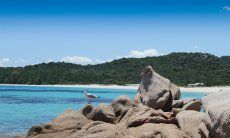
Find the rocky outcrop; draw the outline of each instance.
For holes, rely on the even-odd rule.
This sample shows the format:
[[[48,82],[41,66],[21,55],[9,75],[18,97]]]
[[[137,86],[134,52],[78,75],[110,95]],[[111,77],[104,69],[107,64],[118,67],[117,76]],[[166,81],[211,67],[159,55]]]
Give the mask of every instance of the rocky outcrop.
[[[98,121],[96,121],[89,124],[82,128],[79,132],[72,135],[71,137],[76,138],[83,138],[81,137],[88,138],[135,138],[128,130],[117,125],[106,123]]]
[[[40,138],[53,137],[60,135],[70,135],[72,129],[73,130],[77,131],[79,130],[84,126],[93,121],[91,120],[90,120],[85,116],[83,115],[82,110],[78,111],[68,110],[56,118],[52,121],[46,124],[34,126],[30,129],[27,135],[27,138],[33,137],[37,138],[36,137]]]
[[[90,113],[92,112],[94,107],[90,104],[87,104],[82,110],[82,114],[88,118],[90,117]]]
[[[161,76],[154,71],[151,66],[147,66],[143,71],[141,74],[141,83],[139,87],[139,89],[134,101],[136,102],[134,103],[141,103],[155,109],[162,109],[163,111],[167,111],[171,109],[172,105],[173,99],[179,99],[180,97],[180,91],[178,87],[170,82],[171,81]]]
[[[189,110],[200,111],[201,109],[201,107],[202,105],[200,100],[198,100],[195,99],[188,102],[189,103],[184,103],[183,108],[182,106],[182,110]]]
[[[98,107],[94,108],[90,114],[89,114],[88,118],[93,120],[96,121],[101,121],[109,123],[114,123],[115,115],[115,113],[113,107],[110,105],[100,104]]]
[[[189,110],[200,111],[202,106],[202,104],[200,100],[194,99],[186,99],[182,100],[174,100],[172,104],[172,108],[180,108],[182,110]]]
[[[157,124],[151,123],[147,123],[137,127],[132,127],[127,130],[137,138],[189,138],[189,136],[187,135],[176,126],[177,125],[171,124],[162,124],[164,123]]]
[[[135,127],[140,126],[146,123],[153,123],[160,124],[158,123],[172,124],[176,124],[176,122],[175,118],[171,117],[171,114],[166,112],[160,111],[162,110],[158,110],[152,109],[147,107],[147,108],[144,109],[139,111],[134,115],[133,115],[127,119],[126,124],[127,127]]]
[[[202,104],[200,100],[194,99],[180,99],[180,92],[178,87],[173,84],[167,79],[161,76],[154,71],[149,65],[143,71],[141,75],[141,83],[138,91],[133,101],[127,96],[119,96],[110,105],[102,104],[96,107],[89,104],[79,111],[68,110],[49,123],[41,125],[33,126],[29,131],[27,135],[28,138],[54,138],[58,137],[79,138],[83,137],[86,138],[95,138],[100,137],[107,138],[146,138],[151,137],[174,138],[226,138],[230,137],[230,92],[219,92],[218,94],[208,95],[202,99]],[[202,112],[199,112],[203,103],[204,108],[206,113]]]
[[[181,93],[179,87],[178,88],[175,84],[171,83],[170,82],[169,90],[171,91],[173,99],[175,100],[179,100],[181,96]]]
[[[120,96],[114,100],[111,104],[112,108],[113,107],[115,114],[115,120],[117,124],[123,117],[129,109],[132,104],[132,102],[130,98],[128,97],[130,96]]]
[[[209,120],[208,116],[204,113],[203,112],[191,111],[185,110],[183,111],[182,111],[176,115],[176,118],[178,122],[178,125],[182,131],[186,133],[189,136],[193,138],[208,138],[209,134],[207,133],[209,133],[207,123],[208,125]],[[208,137],[203,137],[206,136]]]
[[[210,134],[211,132],[212,137],[217,138],[229,138],[230,136],[230,91],[222,91],[224,92],[220,92],[213,94],[209,94],[209,95],[202,98],[202,103],[205,110],[205,111],[209,116],[211,120],[210,125],[211,129]]]

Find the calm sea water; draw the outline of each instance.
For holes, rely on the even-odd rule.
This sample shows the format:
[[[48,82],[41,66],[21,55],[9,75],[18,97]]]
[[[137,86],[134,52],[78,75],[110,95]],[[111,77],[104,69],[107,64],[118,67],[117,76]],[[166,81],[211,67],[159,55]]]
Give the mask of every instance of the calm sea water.
[[[50,121],[58,115],[64,111],[69,108],[76,110],[82,108],[88,101],[81,92],[87,90],[92,93],[101,97],[93,101],[92,104],[97,105],[101,103],[109,103],[115,98],[120,95],[129,95],[131,99],[135,96],[136,90],[107,89],[96,88],[87,88],[65,87],[55,87],[33,86],[6,86],[0,86],[0,136],[7,135],[21,134],[25,134],[32,125],[38,124]],[[182,98],[200,98],[206,94],[199,93],[190,93],[182,92]]]

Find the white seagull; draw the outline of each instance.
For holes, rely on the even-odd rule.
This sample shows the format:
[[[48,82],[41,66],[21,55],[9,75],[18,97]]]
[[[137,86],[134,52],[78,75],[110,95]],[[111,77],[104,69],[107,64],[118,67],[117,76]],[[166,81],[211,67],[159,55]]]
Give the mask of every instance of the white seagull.
[[[82,92],[89,101],[90,104],[91,100],[92,99],[99,98],[99,96],[94,95],[87,92],[88,91],[84,91]]]

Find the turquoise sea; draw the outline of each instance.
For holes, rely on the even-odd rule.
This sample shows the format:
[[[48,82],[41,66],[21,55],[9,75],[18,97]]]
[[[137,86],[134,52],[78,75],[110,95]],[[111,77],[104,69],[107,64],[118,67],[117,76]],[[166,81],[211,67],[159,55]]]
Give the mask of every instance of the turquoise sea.
[[[135,96],[136,90],[107,89],[97,88],[88,88],[66,87],[30,86],[1,85],[0,88],[0,136],[3,136],[19,134],[25,134],[32,125],[38,124],[50,121],[58,115],[63,112],[67,109],[72,109],[76,110],[82,108],[88,101],[81,92],[87,90],[91,93],[101,97],[93,101],[92,104],[97,105],[101,103],[109,103],[115,98],[120,95],[129,95],[131,99]],[[200,98],[206,94],[200,93],[190,93],[182,92],[182,98]]]

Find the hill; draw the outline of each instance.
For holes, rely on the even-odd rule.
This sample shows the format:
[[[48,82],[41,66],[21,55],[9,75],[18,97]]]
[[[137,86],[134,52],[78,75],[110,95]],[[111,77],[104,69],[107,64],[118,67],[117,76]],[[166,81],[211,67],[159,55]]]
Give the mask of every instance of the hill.
[[[160,74],[170,79],[174,83],[180,86],[184,86],[190,83],[203,82],[207,86],[230,85],[230,56],[218,57],[217,56],[205,53],[173,53],[166,55],[157,57],[135,58],[125,58],[106,63],[95,65],[87,65],[85,66],[68,63],[59,62],[57,63],[52,62],[50,63],[44,63],[35,65],[31,65],[23,67],[12,67],[0,68],[0,83],[19,84],[87,84],[119,84],[123,85],[128,84],[135,84],[140,82],[140,78],[139,75],[144,67],[150,65]]]

